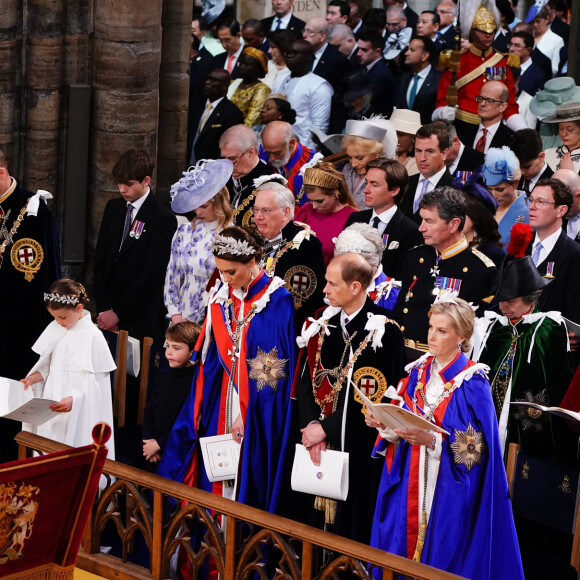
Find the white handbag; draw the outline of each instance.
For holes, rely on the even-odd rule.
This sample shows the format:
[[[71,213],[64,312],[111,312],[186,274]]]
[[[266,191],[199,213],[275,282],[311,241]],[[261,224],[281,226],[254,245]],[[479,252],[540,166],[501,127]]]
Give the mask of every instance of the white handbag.
[[[341,451],[327,450],[321,452],[321,462],[319,466],[314,465],[310,457],[309,451],[301,444],[296,444],[296,449],[291,478],[291,486],[293,490],[337,500],[346,500],[349,486],[349,454]]]

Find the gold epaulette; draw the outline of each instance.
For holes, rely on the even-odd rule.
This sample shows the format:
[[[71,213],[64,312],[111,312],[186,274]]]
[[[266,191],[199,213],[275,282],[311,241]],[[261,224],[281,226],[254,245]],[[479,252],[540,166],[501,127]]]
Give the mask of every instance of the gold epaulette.
[[[476,256],[485,264],[487,268],[494,267],[495,267],[495,263],[486,255],[474,248],[472,248],[472,254]]]
[[[449,68],[452,50],[445,50],[440,53],[439,58],[439,67],[443,69],[445,69]]]
[[[507,66],[513,68],[520,68],[520,60],[519,56],[510,53],[505,55],[507,58]]]

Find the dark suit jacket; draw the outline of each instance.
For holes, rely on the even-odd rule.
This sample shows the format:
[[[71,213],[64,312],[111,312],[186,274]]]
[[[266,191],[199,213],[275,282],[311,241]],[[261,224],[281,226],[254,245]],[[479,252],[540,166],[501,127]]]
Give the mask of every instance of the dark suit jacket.
[[[540,311],[559,311],[566,317],[580,324],[580,302],[578,298],[578,288],[580,288],[580,246],[566,235],[563,229],[553,249],[544,261],[538,264],[537,269],[542,276],[546,275],[548,263],[552,261],[554,265],[553,272],[554,277],[549,285],[545,287],[538,301],[538,307]],[[527,249],[526,254],[532,254],[533,239]]]
[[[224,97],[210,115],[205,123],[201,132],[196,140],[197,129],[204,111],[204,103],[193,121],[193,149],[195,161],[203,158],[212,159],[216,159],[220,158],[221,154],[219,146],[219,140],[224,131],[235,125],[244,123],[244,117],[241,111],[225,97]]]
[[[414,175],[409,178],[409,185],[399,204],[399,208],[405,216],[413,221],[417,224],[421,224],[421,218],[419,212],[415,213],[413,211],[415,193],[420,179],[422,179],[422,175],[420,173]],[[435,187],[451,186],[453,179],[447,170],[445,172]]]
[[[446,32],[442,34],[438,40],[439,46],[439,50],[454,50],[455,46],[455,42],[456,28],[452,25]]]
[[[302,39],[303,37],[302,33],[306,23],[302,20],[296,17],[292,13],[287,29],[289,31],[294,35],[296,39]],[[266,32],[268,35],[270,31],[275,18],[275,16],[271,16],[263,19],[261,21],[266,28]]]
[[[551,24],[550,29],[556,34],[563,38],[566,45],[568,45],[569,41],[570,25],[567,23],[556,17]]]
[[[316,66],[312,72],[328,81],[332,86],[336,94],[339,84],[351,73],[349,60],[335,46],[328,44],[323,53]]]
[[[358,57],[358,47],[355,51],[348,59],[351,68],[351,72],[354,72],[359,71],[363,68]]]
[[[458,124],[456,126],[459,139],[467,146],[471,147],[475,147],[475,138],[479,129],[479,125],[464,123]],[[489,146],[495,148],[499,148],[503,146],[509,146],[514,133],[512,130],[503,123],[500,124]]]
[[[549,58],[535,46],[531,54],[532,61],[547,75],[549,79],[552,78],[552,73],[551,62]]]
[[[408,250],[424,242],[423,238],[414,222],[404,216],[399,208],[395,213],[387,225],[383,234],[388,234],[388,239],[383,254],[381,262],[386,275],[399,280],[402,273],[403,263]],[[345,228],[355,223],[370,223],[373,210],[369,209],[350,214],[347,220]],[[398,242],[398,247],[394,247],[393,242]]]
[[[534,96],[538,90],[542,90],[546,81],[551,78],[533,62],[533,59],[531,64],[521,76],[518,85],[518,95],[523,91],[527,92],[529,95]]]
[[[139,339],[149,335],[156,342],[163,341],[166,311],[163,301],[163,290],[167,265],[169,260],[172,238],[177,227],[176,216],[150,192],[134,219],[144,223],[143,231],[139,238],[128,235],[120,248],[126,213],[126,201],[120,197],[110,200],[106,205],[98,236],[95,258],[94,282],[97,313],[112,309],[119,318],[119,328],[128,330],[130,335]]]
[[[372,108],[389,117],[393,108],[393,96],[394,78],[385,60],[382,58],[375,63],[369,71],[365,68],[363,69],[371,87],[373,95],[371,101]]]
[[[412,110],[421,113],[421,124],[429,124],[435,105],[440,78],[442,73],[432,66],[425,80],[416,95]],[[413,79],[413,72],[404,72],[398,81],[395,90],[395,107],[401,109],[409,109],[407,98],[407,94],[409,86]]]
[[[548,179],[552,177],[554,173],[553,171],[547,163],[546,166],[540,176],[536,182],[537,185],[537,182],[541,179]],[[520,190],[524,191],[524,180],[522,177],[518,183],[518,185],[517,189]],[[532,190],[533,192],[533,187]]]
[[[408,4],[404,11],[407,18],[407,26],[412,28],[414,33],[415,33],[418,20],[418,14],[411,9],[409,5]]]
[[[479,168],[484,163],[485,155],[464,144],[465,146],[464,150],[459,160],[455,171],[473,171]]]
[[[501,32],[494,40],[492,44],[493,48],[499,52],[508,53],[509,49],[509,37],[505,33]]]
[[[229,55],[225,52],[223,52],[214,57],[212,67],[210,68],[225,68],[226,61]],[[237,66],[237,61],[236,59],[231,75],[231,79],[240,78],[239,70]]]

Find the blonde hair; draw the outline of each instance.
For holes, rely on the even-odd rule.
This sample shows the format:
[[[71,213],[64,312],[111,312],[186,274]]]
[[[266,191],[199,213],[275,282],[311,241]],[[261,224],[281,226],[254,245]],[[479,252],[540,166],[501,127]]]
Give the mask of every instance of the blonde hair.
[[[221,230],[229,226],[232,220],[233,215],[233,211],[230,204],[229,192],[225,186],[208,202],[212,204],[216,218],[218,222],[218,226],[217,230]],[[194,214],[191,222],[192,228],[199,218]]]
[[[338,191],[338,199],[339,203],[346,205],[358,211],[358,207],[345,181],[343,173],[339,171],[329,162],[319,162],[310,170],[306,170],[304,181],[308,181],[307,176],[309,172],[314,177],[313,181],[316,182],[316,171],[324,172],[332,177],[336,180],[337,186],[333,189],[310,183],[304,183],[304,189],[307,193],[312,193],[315,189],[319,189],[323,194],[328,196],[332,195],[334,191]]]
[[[454,297],[452,301],[438,302],[432,305],[428,313],[429,318],[433,315],[446,315],[451,319],[454,329],[459,335],[464,337],[461,347],[462,352],[469,352],[471,348],[470,340],[473,335],[475,322],[475,313],[469,304],[464,299]]]
[[[354,145],[360,147],[365,155],[368,154],[374,154],[378,156],[382,155],[384,152],[384,146],[383,142],[376,141],[362,137],[351,135],[345,135],[342,141],[342,145],[343,149],[350,145]]]

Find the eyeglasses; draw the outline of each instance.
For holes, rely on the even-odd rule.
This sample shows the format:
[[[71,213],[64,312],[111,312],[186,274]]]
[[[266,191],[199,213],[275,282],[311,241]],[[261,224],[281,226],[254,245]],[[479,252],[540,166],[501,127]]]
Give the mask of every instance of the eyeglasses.
[[[535,207],[541,209],[545,208],[549,205],[555,205],[556,201],[550,201],[542,199],[538,199],[531,197],[526,197],[524,201],[528,207]]]
[[[266,218],[274,212],[279,210],[280,208],[269,209],[261,208],[254,207],[253,210],[254,215],[256,216],[260,214],[263,214]]]
[[[313,36],[317,34],[321,34],[321,31],[316,31],[309,29],[305,28],[303,31],[303,36]]]
[[[496,103],[501,104],[505,103],[504,102],[504,101],[497,100],[490,98],[484,97],[480,95],[479,95],[475,97],[475,101],[479,104],[481,103],[485,103],[487,105],[492,105]]]
[[[436,10],[437,14],[455,14],[451,11],[449,11],[441,10],[438,9]]]
[[[236,157],[226,157],[224,158],[232,162],[235,167],[237,164],[240,160],[248,151],[248,149]]]
[[[402,21],[400,19],[399,21],[390,23],[388,22],[387,21],[387,26],[392,27],[398,26],[400,25]]]

